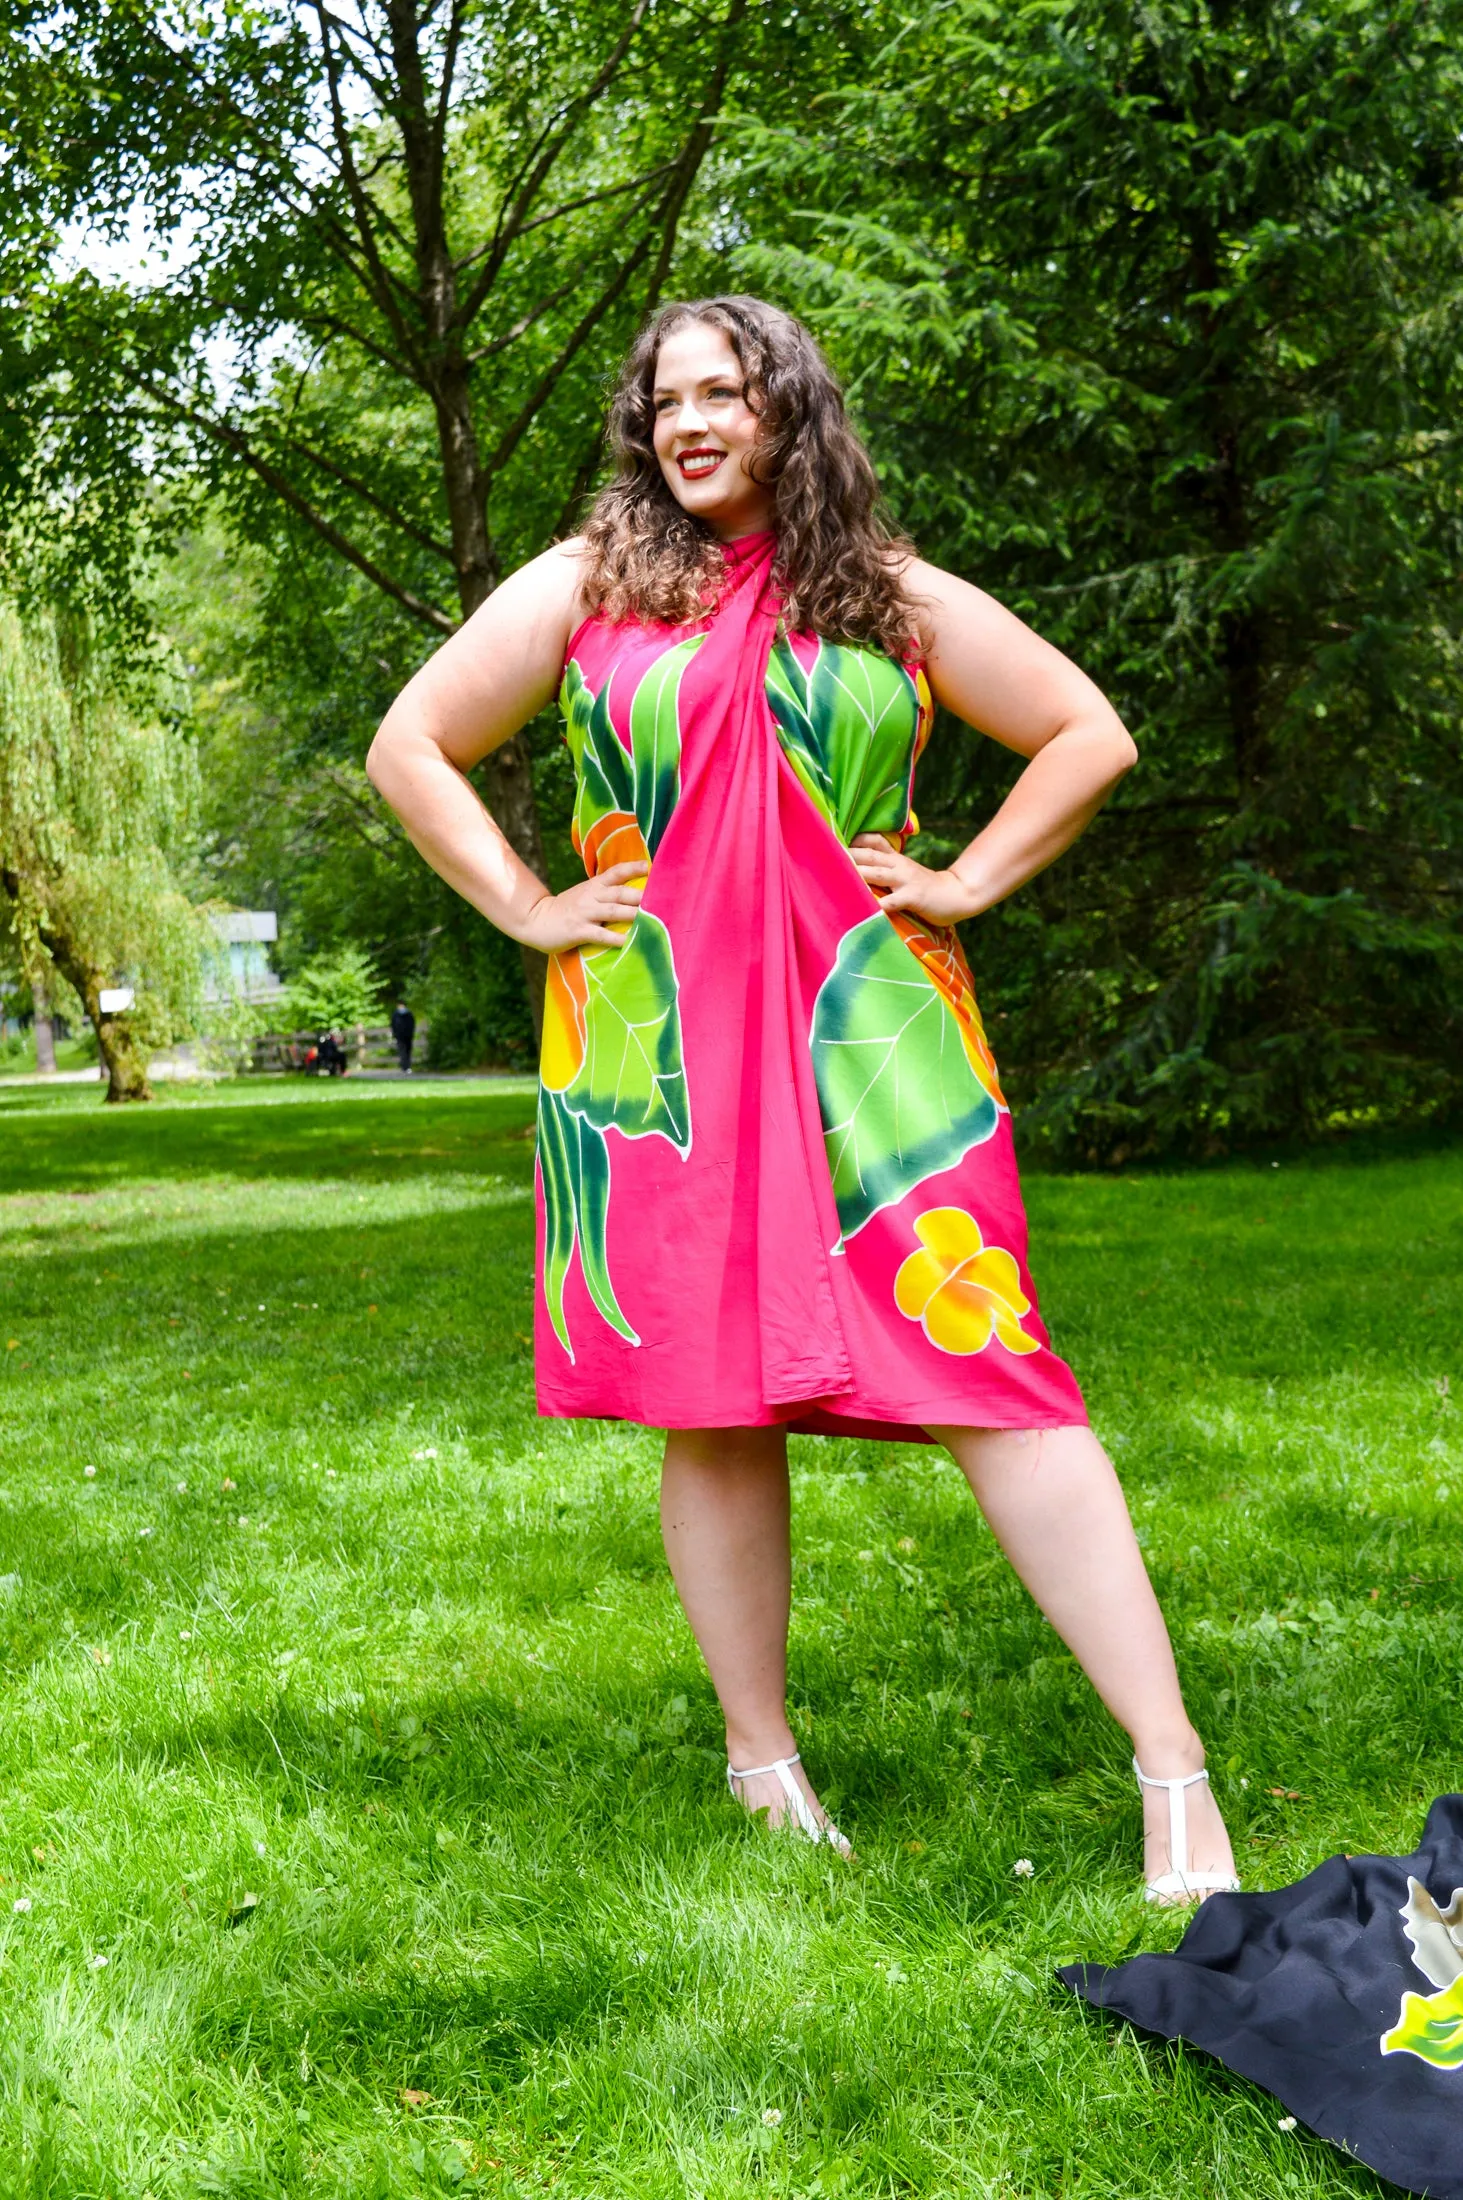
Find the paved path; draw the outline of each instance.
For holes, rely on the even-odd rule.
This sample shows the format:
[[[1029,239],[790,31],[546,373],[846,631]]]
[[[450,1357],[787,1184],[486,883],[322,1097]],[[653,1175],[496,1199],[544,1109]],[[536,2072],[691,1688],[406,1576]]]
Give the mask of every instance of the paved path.
[[[490,1082],[519,1082],[533,1073],[483,1070],[434,1071],[428,1070],[407,1072],[386,1068],[351,1069],[347,1074],[352,1082],[377,1081],[424,1083],[473,1081]],[[0,1091],[22,1087],[39,1087],[103,1082],[103,1070],[98,1066],[63,1071],[0,1075]],[[166,1059],[150,1063],[148,1073],[152,1081],[212,1081],[192,1067],[180,1067]],[[260,1073],[258,1081],[272,1083],[289,1076],[303,1076],[298,1072]]]

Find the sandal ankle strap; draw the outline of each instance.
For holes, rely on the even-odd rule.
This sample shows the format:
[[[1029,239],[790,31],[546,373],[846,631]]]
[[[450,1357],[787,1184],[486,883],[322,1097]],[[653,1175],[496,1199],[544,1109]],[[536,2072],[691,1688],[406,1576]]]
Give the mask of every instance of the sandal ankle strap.
[[[1145,1774],[1134,1755],[1132,1767],[1140,1787],[1163,1789],[1168,1793],[1171,1870],[1149,1883],[1145,1891],[1149,1900],[1161,1899],[1175,1893],[1203,1890],[1237,1890],[1238,1882],[1232,1876],[1193,1872],[1188,1869],[1189,1855],[1186,1792],[1192,1786],[1210,1781],[1207,1767],[1185,1776],[1156,1777]]]
[[[791,1768],[800,1762],[800,1753],[796,1751],[767,1765],[737,1769],[728,1761],[727,1769],[728,1785],[734,1795],[736,1782],[763,1774],[775,1774],[779,1780],[798,1829],[813,1843],[828,1845],[844,1856],[849,1853],[847,1842],[830,1820],[823,1824],[818,1821],[801,1787],[794,1777]]]
[[[782,1767],[800,1763],[800,1752],[794,1752],[789,1756],[777,1759],[766,1765],[739,1769],[733,1767],[728,1760],[727,1773],[729,1784],[733,1781],[781,1771]]]

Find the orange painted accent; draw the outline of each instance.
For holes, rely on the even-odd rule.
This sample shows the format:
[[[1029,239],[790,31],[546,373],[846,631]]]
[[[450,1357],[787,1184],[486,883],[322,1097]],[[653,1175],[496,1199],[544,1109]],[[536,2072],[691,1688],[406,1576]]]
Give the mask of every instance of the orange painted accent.
[[[648,851],[637,820],[627,813],[610,812],[596,821],[585,837],[581,851],[587,874],[593,876],[617,863],[631,861],[648,861]]]
[[[957,1021],[967,1056],[978,1079],[1003,1111],[1007,1108],[1000,1086],[997,1065],[986,1038],[969,967],[954,928],[934,928],[906,912],[892,912],[888,919],[930,976]]]
[[[913,674],[918,701],[918,714],[912,761],[917,762],[929,739],[935,717],[935,706],[924,668],[920,666]]]
[[[586,1045],[585,1009],[589,990],[580,949],[550,956],[546,988],[540,1069],[541,1081],[548,1090],[561,1091],[571,1084],[582,1066]]]

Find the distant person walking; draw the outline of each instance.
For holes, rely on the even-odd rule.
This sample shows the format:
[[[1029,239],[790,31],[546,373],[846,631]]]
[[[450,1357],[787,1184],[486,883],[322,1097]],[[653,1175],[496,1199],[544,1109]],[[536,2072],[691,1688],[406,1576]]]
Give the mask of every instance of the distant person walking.
[[[390,1019],[391,1034],[397,1050],[400,1072],[410,1075],[416,1022],[415,1016],[405,1002],[399,1000],[393,1009]]]

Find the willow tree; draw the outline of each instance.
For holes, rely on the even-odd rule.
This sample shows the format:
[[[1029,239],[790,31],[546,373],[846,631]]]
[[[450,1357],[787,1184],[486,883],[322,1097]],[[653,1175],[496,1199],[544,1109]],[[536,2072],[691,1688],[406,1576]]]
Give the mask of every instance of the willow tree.
[[[169,1042],[189,1026],[198,1005],[207,929],[179,881],[197,793],[191,749],[154,720],[136,711],[112,683],[86,632],[51,614],[23,617],[13,605],[0,602],[0,886],[29,980],[69,1005],[68,992],[95,1028],[112,1102],[147,1099],[146,1050]],[[133,996],[125,1010],[102,1003],[112,994]]]

